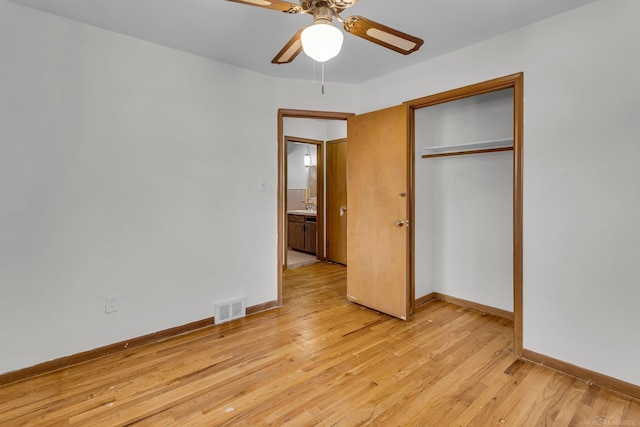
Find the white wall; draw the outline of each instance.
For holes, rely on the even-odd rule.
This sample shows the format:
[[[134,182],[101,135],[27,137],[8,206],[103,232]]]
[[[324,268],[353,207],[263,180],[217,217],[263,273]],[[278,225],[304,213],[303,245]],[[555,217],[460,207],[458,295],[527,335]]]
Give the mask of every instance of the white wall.
[[[334,120],[327,123],[326,127],[327,131],[326,137],[327,141],[331,141],[346,138],[347,134],[347,120]]]
[[[351,85],[336,83],[325,83],[325,94],[322,94],[319,85],[307,80],[276,79],[276,97],[275,101],[278,108],[333,112],[347,112],[356,113],[358,110],[358,87],[355,85]],[[304,119],[292,119],[295,120],[306,120]]]
[[[326,124],[324,120],[310,119],[301,118],[283,117],[283,135],[284,137],[288,136],[302,138],[324,141],[327,133]]]
[[[321,141],[325,141],[327,132],[326,121],[314,119],[283,117],[283,138],[288,136]],[[308,169],[303,166],[304,155],[307,150],[306,145],[293,144],[291,142],[288,151],[288,169],[287,184],[289,189],[299,189],[307,187]],[[310,153],[312,160],[312,164],[317,165],[317,151],[314,147],[310,147]]]
[[[633,331],[640,322],[640,263],[640,228],[637,221],[640,208],[640,147],[637,134],[637,118],[640,114],[640,52],[638,48],[640,3],[635,0],[603,0],[364,84],[360,88],[361,111],[370,111],[419,97],[521,71],[525,72],[524,127],[524,342],[525,348],[636,384],[640,384],[637,356],[640,352],[640,342]]]
[[[315,145],[311,144],[304,144],[292,142],[289,142],[288,147],[288,159],[287,184],[289,189],[303,189],[308,187],[309,168],[304,165],[304,158],[308,150],[312,165],[317,165],[317,150]]]
[[[293,92],[298,91],[295,107],[336,111],[351,108],[354,89],[345,88],[321,99],[314,94],[305,102],[305,86],[300,82],[280,80],[50,15],[0,0],[0,237],[0,373],[6,372],[212,316],[214,302],[245,294],[249,306],[276,300],[277,107],[292,107]],[[105,296],[114,294],[120,296],[120,311],[109,315],[104,314]],[[267,191],[258,191],[259,180],[267,181]]]
[[[415,240],[416,298],[434,291],[509,311],[513,310],[513,246],[512,197],[513,157],[511,152],[506,152],[425,159],[421,159],[425,147],[461,144],[509,138],[513,135],[513,90],[507,89],[417,110],[415,115],[416,173],[415,202]]]

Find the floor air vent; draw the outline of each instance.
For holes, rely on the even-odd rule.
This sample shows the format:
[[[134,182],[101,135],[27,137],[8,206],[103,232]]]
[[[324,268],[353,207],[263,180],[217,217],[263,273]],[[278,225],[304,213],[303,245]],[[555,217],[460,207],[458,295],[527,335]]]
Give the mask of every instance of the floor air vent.
[[[244,317],[246,314],[245,306],[246,306],[245,298],[239,298],[215,304],[214,307],[214,321],[216,325],[222,323],[239,318]]]

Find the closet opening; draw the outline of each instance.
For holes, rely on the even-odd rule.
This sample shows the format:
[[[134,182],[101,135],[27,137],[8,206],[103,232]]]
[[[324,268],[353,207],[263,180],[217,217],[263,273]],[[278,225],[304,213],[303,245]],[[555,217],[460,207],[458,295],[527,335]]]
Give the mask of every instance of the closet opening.
[[[410,101],[411,141],[413,145],[411,180],[413,198],[411,207],[413,256],[412,271],[416,305],[437,299],[476,309],[514,321],[514,354],[522,356],[522,116],[523,74],[514,75]]]

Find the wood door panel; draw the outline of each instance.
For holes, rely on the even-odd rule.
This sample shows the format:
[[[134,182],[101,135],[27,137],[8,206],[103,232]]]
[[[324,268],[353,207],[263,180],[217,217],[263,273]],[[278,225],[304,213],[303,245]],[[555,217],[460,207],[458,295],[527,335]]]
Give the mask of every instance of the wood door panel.
[[[408,193],[408,108],[403,105],[353,117],[348,119],[347,184],[349,199],[349,215],[347,221],[347,256],[349,260],[347,291],[350,300],[405,320],[409,313],[408,231],[405,226],[395,226],[396,221],[406,221],[408,217],[408,197],[401,196]]]
[[[346,179],[347,169],[346,153],[347,147],[347,139],[332,141],[327,142],[327,167],[326,171],[327,181],[327,201],[326,205],[327,213],[327,260],[347,265],[347,219],[348,211],[346,210],[340,215],[341,208],[347,208],[347,183]]]

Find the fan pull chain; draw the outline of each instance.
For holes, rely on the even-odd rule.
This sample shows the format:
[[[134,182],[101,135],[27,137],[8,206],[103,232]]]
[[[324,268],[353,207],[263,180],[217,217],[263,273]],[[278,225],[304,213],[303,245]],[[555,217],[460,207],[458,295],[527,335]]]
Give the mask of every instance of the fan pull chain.
[[[325,62],[321,63],[321,94],[323,95],[325,94],[324,73],[324,63]],[[314,59],[313,64],[313,69],[312,67],[313,73],[313,84],[317,84],[316,75],[316,62]]]
[[[313,83],[315,86],[316,82],[316,61],[314,60],[312,61],[313,65],[312,69]]]

